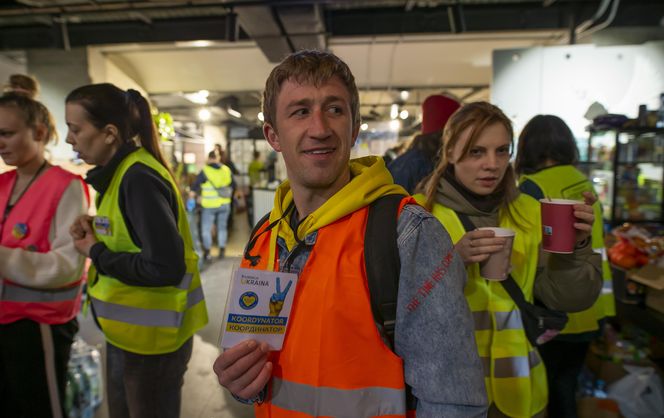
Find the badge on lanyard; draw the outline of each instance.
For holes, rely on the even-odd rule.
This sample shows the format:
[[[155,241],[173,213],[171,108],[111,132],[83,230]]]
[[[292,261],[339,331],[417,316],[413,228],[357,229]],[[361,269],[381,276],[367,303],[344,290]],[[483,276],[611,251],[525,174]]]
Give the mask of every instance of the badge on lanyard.
[[[14,238],[18,239],[22,239],[26,237],[28,235],[29,229],[28,225],[25,223],[19,223],[15,224],[12,230],[12,234]]]
[[[97,234],[107,236],[111,236],[111,228],[110,221],[108,217],[100,216],[94,216],[94,228]]]

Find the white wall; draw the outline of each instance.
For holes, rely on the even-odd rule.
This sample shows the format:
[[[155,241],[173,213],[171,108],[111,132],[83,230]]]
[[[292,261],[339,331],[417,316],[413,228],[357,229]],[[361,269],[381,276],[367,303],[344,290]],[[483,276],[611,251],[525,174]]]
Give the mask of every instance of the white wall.
[[[48,147],[54,160],[67,160],[74,156],[71,146],[65,142],[67,131],[64,112],[64,101],[67,94],[76,87],[90,83],[88,74],[87,56],[85,48],[75,48],[69,51],[55,50],[31,50],[26,52],[28,72],[37,78],[41,86],[41,92],[39,98],[51,112],[54,118],[60,140],[56,144]]]
[[[491,89],[492,102],[501,108],[513,121],[517,135],[528,120],[538,114],[554,114],[564,119],[578,138],[586,137],[585,127],[590,123],[583,117],[591,103],[596,101],[604,105],[610,113],[624,114],[635,119],[640,104],[646,104],[651,111],[659,107],[659,96],[664,90],[664,42],[660,41],[636,45],[598,47],[593,45],[580,45],[541,47],[522,49],[498,50],[493,52],[493,77]]]

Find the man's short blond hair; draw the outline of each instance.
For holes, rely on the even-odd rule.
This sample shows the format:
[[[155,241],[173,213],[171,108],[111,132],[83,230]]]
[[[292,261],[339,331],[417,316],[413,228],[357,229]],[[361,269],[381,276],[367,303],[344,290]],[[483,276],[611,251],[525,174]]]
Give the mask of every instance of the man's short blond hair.
[[[358,127],[361,121],[359,106],[359,95],[353,74],[347,64],[338,57],[332,53],[313,50],[301,50],[288,56],[272,70],[266,82],[262,103],[262,110],[265,123],[275,127],[276,119],[276,109],[277,99],[282,85],[285,81],[292,80],[300,84],[312,84],[316,86],[320,86],[335,76],[339,78],[347,89],[350,96],[350,104],[354,127]]]

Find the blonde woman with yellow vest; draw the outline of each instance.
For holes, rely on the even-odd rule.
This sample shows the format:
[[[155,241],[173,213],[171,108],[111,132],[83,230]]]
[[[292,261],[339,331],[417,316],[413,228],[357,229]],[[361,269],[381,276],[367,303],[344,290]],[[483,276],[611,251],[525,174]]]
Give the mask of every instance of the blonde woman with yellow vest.
[[[91,309],[107,341],[107,389],[110,418],[179,417],[183,376],[192,352],[193,334],[207,323],[207,315],[200,278],[184,206],[176,185],[159,149],[158,140],[147,101],[139,92],[132,90],[124,91],[111,84],[94,84],[76,88],[66,97],[67,140],[83,160],[97,166],[88,172],[86,180],[97,192],[97,213],[95,217],[81,217],[70,228],[77,249],[92,260],[88,283],[88,293]]]
[[[16,168],[0,174],[0,417],[66,417],[64,400],[67,368],[71,345],[78,328],[76,317],[80,307],[85,258],[78,254],[68,232],[69,226],[78,216],[88,211],[87,188],[80,177],[49,163],[44,156],[45,146],[57,136],[50,114],[44,105],[23,95],[8,93],[0,98],[0,156],[7,165]]]
[[[541,230],[539,202],[526,195],[519,194],[510,160],[513,139],[511,123],[500,109],[486,102],[465,104],[450,119],[444,130],[440,162],[426,183],[425,194],[415,197],[437,217],[449,232],[466,265],[469,278],[464,292],[474,316],[476,342],[484,367],[485,384],[490,402],[489,417],[544,417],[547,400],[547,387],[545,367],[536,348],[529,343],[523,328],[520,311],[499,282],[486,280],[479,275],[479,264],[503,247],[506,238],[494,237],[493,231],[476,229],[466,232],[457,213],[466,215],[477,228],[498,226],[516,230],[511,259],[511,275],[528,301],[537,300],[549,308],[570,312],[586,309],[593,304],[601,288],[601,259],[592,250],[588,238],[594,218],[591,195],[586,198],[586,204],[575,205],[577,244],[574,254],[544,254],[540,252]]]
[[[577,417],[575,399],[578,376],[583,365],[590,342],[599,334],[604,319],[615,315],[615,303],[612,291],[612,276],[605,249],[601,205],[597,201],[593,205],[595,219],[592,228],[591,241],[592,249],[602,255],[603,288],[600,296],[592,307],[581,312],[570,314],[568,323],[559,336],[540,348],[540,353],[546,366],[549,385],[549,397],[548,412],[550,417]],[[551,115],[538,115],[528,122],[519,136],[517,155],[515,161],[515,169],[519,179],[521,192],[529,195],[538,200],[545,197],[580,200],[584,191],[594,193],[593,186],[584,174],[574,166],[578,161],[578,150],[572,132],[561,118]]]

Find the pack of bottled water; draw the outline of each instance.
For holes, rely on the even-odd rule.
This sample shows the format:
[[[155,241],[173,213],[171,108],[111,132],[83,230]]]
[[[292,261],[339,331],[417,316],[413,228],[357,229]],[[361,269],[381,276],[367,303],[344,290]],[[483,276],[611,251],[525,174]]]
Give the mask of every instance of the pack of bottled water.
[[[103,397],[103,383],[101,361],[101,356],[98,349],[88,344],[78,336],[72,345],[70,358],[68,366],[65,400],[65,407],[69,418],[93,418],[95,409],[101,404]]]

